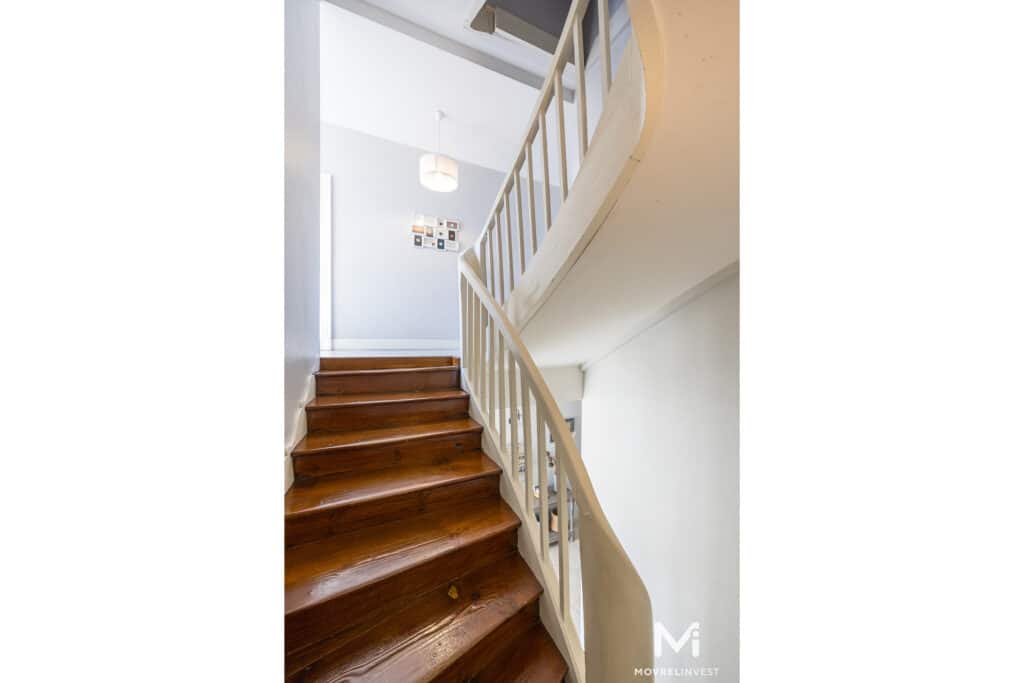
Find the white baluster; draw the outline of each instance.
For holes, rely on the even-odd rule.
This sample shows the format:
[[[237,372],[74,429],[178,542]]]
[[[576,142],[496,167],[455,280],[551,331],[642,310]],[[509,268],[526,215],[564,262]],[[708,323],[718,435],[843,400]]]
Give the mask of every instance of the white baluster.
[[[551,230],[552,218],[550,188],[549,157],[548,150],[546,120],[546,106],[541,108],[539,120],[539,127],[541,142],[544,199],[545,219],[545,232]]]
[[[523,423],[524,481],[524,508],[529,519],[532,514],[533,506],[532,479],[533,480],[531,469],[532,465],[532,454],[533,450],[531,442],[533,437],[529,386],[526,377],[526,372],[520,363],[518,367],[521,392],[521,411]]]
[[[500,241],[497,239],[498,231],[495,227],[488,234],[490,266],[491,282],[490,294],[495,298],[498,299],[498,289],[499,275],[495,256],[499,245],[495,243]],[[497,226],[499,219],[497,215],[495,217],[495,226]]]
[[[489,247],[488,242],[488,237],[489,225],[484,230],[480,239],[479,252],[479,258],[481,269],[481,278],[485,285],[488,281],[488,251]]]
[[[519,272],[520,276],[524,273],[526,265],[525,248],[525,234],[523,216],[523,208],[521,182],[520,175],[521,167],[516,169],[515,178],[516,208],[518,231],[519,253]]]
[[[506,387],[507,381],[504,336],[498,333],[497,356],[498,390],[498,409],[497,413],[499,441],[499,460],[506,461],[505,454],[507,450],[506,429],[508,406]]]
[[[608,0],[596,0],[598,7],[598,18],[599,32],[598,41],[600,45],[601,52],[603,95],[603,103],[607,103],[612,80],[612,70],[609,27],[608,8]]]
[[[460,330],[461,334],[460,361],[463,368],[467,367],[469,355],[469,312],[468,293],[469,285],[467,280],[464,275],[460,273],[459,278],[460,302]]]
[[[497,244],[497,268],[499,284],[497,289],[500,296],[496,294],[496,299],[500,304],[504,304],[506,299],[505,294],[504,253],[504,248],[502,242],[502,226],[503,220],[507,221],[507,215],[504,210],[504,195],[502,195],[502,201],[499,207],[496,217],[496,227],[494,237]]]
[[[577,76],[576,106],[578,114],[579,161],[581,169],[587,151],[588,141],[587,109],[586,102],[586,79],[582,25],[582,18],[586,3],[584,3],[573,24],[574,57]]]
[[[495,426],[493,416],[496,409],[495,392],[495,362],[496,358],[495,349],[497,335],[494,321],[485,308],[485,318],[488,328],[488,334],[487,389],[488,391],[487,418],[492,428]]]
[[[506,234],[508,250],[507,258],[508,260],[508,268],[509,282],[508,293],[510,297],[514,288],[515,276],[513,249],[513,233],[511,209],[511,205],[509,201],[509,188],[505,192],[503,201],[506,209],[505,217],[506,221]]]
[[[537,444],[538,480],[540,503],[540,537],[541,543],[540,554],[544,562],[550,564],[549,555],[550,538],[549,523],[548,462],[545,423],[546,419],[541,410],[541,406],[538,400],[537,407]]]
[[[484,305],[482,299],[478,298],[479,351],[478,357],[479,375],[480,379],[479,386],[479,406],[485,413],[487,409],[486,390],[487,392],[487,371],[486,342],[488,331],[486,324]]]
[[[519,460],[518,447],[518,410],[519,404],[517,388],[518,376],[516,362],[513,354],[509,352],[508,361],[509,415],[510,425],[510,452],[509,473],[514,484],[518,484],[518,464]]]
[[[466,278],[464,278],[466,296],[465,311],[465,320],[468,334],[467,334],[462,361],[463,366],[466,370],[468,381],[475,391],[477,387],[474,371],[475,367],[475,326],[473,308],[473,291]]]
[[[570,611],[569,545],[568,528],[568,519],[569,513],[567,501],[567,487],[566,472],[562,464],[562,455],[556,445],[553,445],[556,471],[559,536],[559,573],[561,614],[563,619],[568,619]]]
[[[567,197],[568,190],[567,167],[566,139],[563,88],[562,82],[563,67],[560,62],[555,70],[554,85],[554,96],[556,104],[557,126],[558,131],[561,190],[562,201],[563,205]]]
[[[535,254],[537,250],[537,233],[534,188],[533,155],[533,141],[529,140],[527,146],[527,176],[528,188],[527,188],[531,230],[531,245],[532,253]]]

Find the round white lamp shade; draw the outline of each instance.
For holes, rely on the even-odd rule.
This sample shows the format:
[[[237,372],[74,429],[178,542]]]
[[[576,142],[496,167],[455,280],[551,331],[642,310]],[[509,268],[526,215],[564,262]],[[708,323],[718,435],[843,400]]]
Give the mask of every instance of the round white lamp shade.
[[[452,192],[458,188],[458,165],[453,159],[439,154],[428,153],[421,156],[419,163],[419,175],[421,184],[428,189],[439,192]]]

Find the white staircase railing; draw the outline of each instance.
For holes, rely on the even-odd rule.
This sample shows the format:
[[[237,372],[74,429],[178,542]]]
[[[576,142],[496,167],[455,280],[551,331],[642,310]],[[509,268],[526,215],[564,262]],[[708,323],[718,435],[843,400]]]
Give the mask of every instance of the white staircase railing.
[[[580,683],[613,683],[646,678],[636,670],[649,672],[653,662],[653,632],[651,607],[647,590],[604,515],[575,442],[544,379],[511,322],[479,277],[477,257],[470,249],[459,258],[464,380],[503,468],[539,570],[541,583],[555,605],[555,616],[574,679]],[[557,558],[551,558],[551,546],[557,546]]]
[[[531,254],[536,254],[540,236],[552,227],[552,176],[549,149],[551,142],[556,146],[556,179],[562,205],[570,194],[563,73],[570,59],[575,66],[576,80],[577,148],[581,168],[588,152],[589,139],[586,71],[584,67],[584,40],[583,19],[592,1],[596,4],[598,22],[597,42],[603,103],[607,101],[613,78],[608,0],[574,0],[555,50],[551,68],[544,82],[515,160],[503,183],[487,220],[486,226],[476,244],[483,276],[489,292],[502,304],[507,301],[528,264],[527,241]],[[554,139],[549,141],[547,114],[553,105],[555,112]],[[541,226],[538,230],[537,183],[541,186]],[[540,159],[534,160],[534,150],[539,138]],[[527,240],[527,216],[530,236]],[[535,175],[539,166],[540,178]],[[526,203],[524,211],[524,183]]]
[[[596,3],[602,101],[607,104],[613,76],[608,0],[574,0],[516,159],[506,177],[478,242],[459,256],[463,381],[472,397],[476,415],[482,418],[490,445],[504,468],[504,486],[523,522],[523,531],[530,547],[521,549],[538,575],[555,614],[541,614],[569,661],[571,678],[578,683],[612,683],[649,678],[653,662],[653,627],[650,600],[643,582],[606,519],[590,481],[580,453],[550,390],[503,307],[527,268],[527,227],[531,258],[538,249],[538,212],[545,232],[552,228],[551,174],[549,170],[548,110],[554,106],[558,185],[563,205],[570,193],[563,80],[563,73],[570,58],[576,66],[576,97],[579,167],[584,166],[589,140],[583,20],[590,2]],[[534,179],[539,165],[542,202],[539,212]],[[534,159],[534,148],[539,141],[540,159]]]

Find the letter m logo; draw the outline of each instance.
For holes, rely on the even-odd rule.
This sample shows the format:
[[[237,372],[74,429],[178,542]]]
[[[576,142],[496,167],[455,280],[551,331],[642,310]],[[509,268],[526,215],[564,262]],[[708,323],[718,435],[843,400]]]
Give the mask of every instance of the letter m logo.
[[[700,652],[699,635],[699,631],[700,627],[699,622],[693,622],[677,641],[673,636],[661,622],[655,622],[654,631],[655,657],[661,657],[663,652],[662,645],[663,641],[667,643],[675,653],[679,653],[688,641],[691,647],[691,654],[694,658],[699,657]]]

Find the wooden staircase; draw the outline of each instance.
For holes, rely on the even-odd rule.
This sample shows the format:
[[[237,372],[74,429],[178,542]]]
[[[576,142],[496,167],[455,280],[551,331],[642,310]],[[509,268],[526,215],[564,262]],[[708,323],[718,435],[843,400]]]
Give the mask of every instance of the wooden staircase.
[[[468,395],[459,389],[459,359],[449,357],[395,358],[324,358],[316,378],[317,396],[307,407],[308,434],[293,452],[295,482],[285,499],[285,619],[286,681],[383,681],[401,683],[420,681],[549,683],[564,680],[568,667],[539,620],[540,586],[516,550],[519,519],[499,497],[500,468],[480,450],[482,427],[468,416]]]

